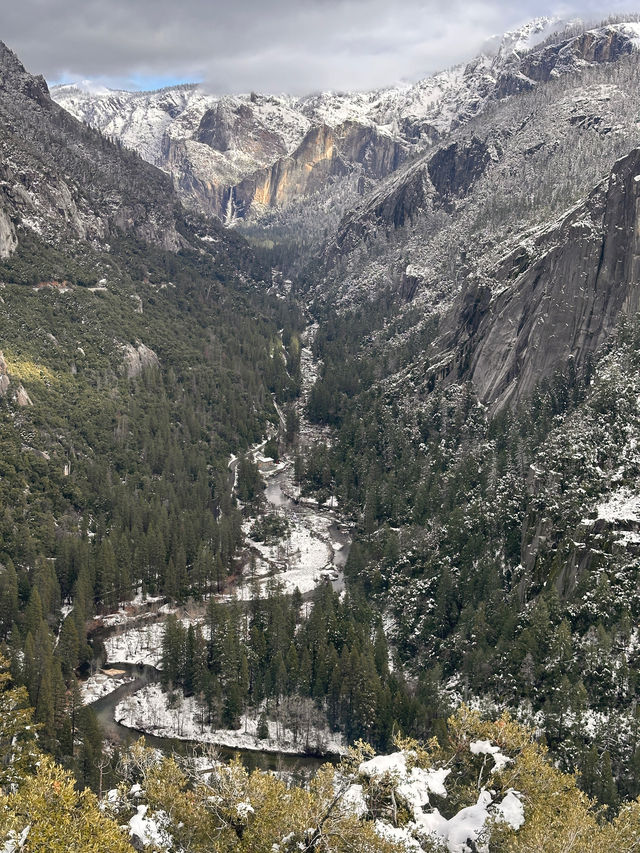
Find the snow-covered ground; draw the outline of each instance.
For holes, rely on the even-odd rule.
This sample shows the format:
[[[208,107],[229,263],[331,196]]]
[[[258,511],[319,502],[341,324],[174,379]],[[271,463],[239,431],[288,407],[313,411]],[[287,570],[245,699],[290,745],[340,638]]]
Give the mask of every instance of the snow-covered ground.
[[[127,602],[123,602],[116,612],[107,614],[99,618],[104,626],[107,627],[124,624],[136,619],[143,618],[148,618],[149,612],[148,607],[164,600],[163,596],[145,596],[139,591],[134,598]]]
[[[80,686],[82,698],[85,704],[90,704],[111,693],[121,686],[134,680],[134,677],[123,671],[114,670],[102,670],[89,677],[86,681],[82,682]]]
[[[290,593],[297,589],[304,594],[314,589],[323,579],[322,573],[334,574],[336,570],[333,566],[334,551],[343,548],[342,542],[335,550],[330,531],[334,519],[316,512],[297,512],[280,508],[289,523],[289,534],[275,545],[268,545],[248,539],[248,543],[256,555],[256,579],[259,583],[263,595],[268,579],[274,577],[282,585],[285,592]],[[252,594],[251,585],[247,582],[238,593],[241,598],[247,600]],[[255,519],[249,519],[243,527],[246,533],[251,529]]]
[[[296,737],[294,732],[272,721],[268,721],[269,739],[257,738],[258,716],[242,716],[240,730],[211,729],[206,723],[206,712],[194,697],[184,697],[176,693],[174,707],[169,707],[169,698],[159,684],[149,684],[120,702],[115,708],[115,719],[119,724],[156,736],[208,743],[237,749],[294,754],[304,754],[310,749],[321,752],[340,753],[346,750],[341,735],[329,732],[325,729],[311,729],[308,737],[300,734]]]
[[[141,626],[132,626],[106,639],[104,644],[109,664],[124,663],[149,665],[161,669],[162,643],[165,628],[163,623],[155,622]]]

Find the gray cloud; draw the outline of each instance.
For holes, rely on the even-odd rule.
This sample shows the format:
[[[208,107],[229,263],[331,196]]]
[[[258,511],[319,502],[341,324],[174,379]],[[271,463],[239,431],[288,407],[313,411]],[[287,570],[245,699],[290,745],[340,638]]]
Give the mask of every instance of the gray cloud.
[[[0,36],[16,52],[31,71],[44,74],[48,81],[90,79],[112,86],[134,87],[184,80],[200,79],[214,92],[256,91],[303,93],[326,89],[362,89],[415,79],[473,56],[488,36],[513,27],[536,15],[559,14],[598,18],[603,15],[601,4],[589,0],[573,3],[526,0],[518,6],[498,0],[395,0],[210,0],[24,0],[4,8]],[[623,7],[614,1],[606,10],[613,12]]]

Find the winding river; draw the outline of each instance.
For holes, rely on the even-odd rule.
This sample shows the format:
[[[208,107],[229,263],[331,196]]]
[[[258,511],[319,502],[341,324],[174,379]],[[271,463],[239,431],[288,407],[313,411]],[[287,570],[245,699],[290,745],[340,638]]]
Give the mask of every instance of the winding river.
[[[134,680],[119,687],[107,695],[91,704],[105,735],[108,740],[121,746],[127,746],[143,735],[148,746],[161,750],[165,754],[189,754],[198,749],[199,743],[177,739],[160,737],[123,726],[115,721],[115,709],[118,703],[145,685],[159,680],[161,674],[154,667],[134,664],[118,664],[118,668],[134,676]],[[227,761],[238,755],[248,770],[255,769],[306,773],[317,770],[321,765],[332,760],[332,757],[322,757],[310,755],[296,755],[265,751],[234,749],[220,746],[212,747],[221,759]]]
[[[277,511],[286,517],[291,531],[303,526],[307,532],[318,528],[317,539],[326,548],[327,560],[323,571],[317,572],[316,582],[322,582],[323,578],[329,576],[334,589],[340,592],[344,587],[343,569],[349,554],[351,539],[347,528],[333,509],[304,505],[293,500],[286,492],[291,490],[286,468],[268,477],[266,490],[267,512]],[[198,744],[193,742],[160,737],[123,726],[115,721],[115,709],[119,702],[149,683],[159,681],[160,672],[153,666],[121,662],[114,660],[108,664],[134,676],[134,680],[121,686],[91,704],[107,738],[113,742],[123,745],[130,743],[144,734],[147,744],[168,753],[191,753]],[[238,754],[248,769],[282,770],[307,774],[332,759],[309,755],[296,755],[268,751],[246,750],[224,747],[216,747],[216,751],[224,761]],[[306,601],[312,596],[313,590],[309,589],[302,595]],[[104,637],[115,629],[106,629],[99,632]],[[281,576],[287,577],[286,565]]]

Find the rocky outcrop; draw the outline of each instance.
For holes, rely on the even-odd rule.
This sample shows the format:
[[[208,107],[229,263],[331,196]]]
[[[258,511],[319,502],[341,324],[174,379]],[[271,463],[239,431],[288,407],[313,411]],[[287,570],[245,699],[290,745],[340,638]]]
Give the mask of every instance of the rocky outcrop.
[[[8,366],[2,352],[0,350],[0,397],[6,397],[11,387],[11,377],[9,373]],[[11,399],[20,407],[31,407],[33,404],[27,392],[20,382],[13,392]]]
[[[438,379],[471,380],[481,400],[495,411],[531,393],[539,381],[564,368],[572,358],[577,371],[583,370],[591,356],[609,337],[622,315],[634,315],[640,306],[640,148],[616,163],[608,179],[595,189],[589,198],[552,226],[526,240],[499,263],[489,276],[490,282],[468,287],[442,325],[443,333],[437,344],[433,364],[437,364]]]
[[[14,399],[18,406],[23,407],[29,407],[33,406],[33,403],[27,392],[21,383],[17,388],[14,395]]]
[[[401,171],[382,187],[380,191],[371,195],[365,205],[347,214],[340,224],[335,245],[330,251],[329,258],[335,258],[338,253],[352,250],[361,242],[376,236],[379,229],[389,231],[402,228],[416,220],[426,208],[452,208],[457,200],[465,197],[491,164],[497,162],[502,155],[502,147],[499,140],[491,138],[482,139],[473,135],[437,149],[434,153],[424,157],[408,169]]]
[[[2,352],[0,350],[0,396],[5,396],[9,388],[10,384],[10,379],[7,364],[4,357]]]
[[[349,121],[335,128],[322,124],[311,128],[291,155],[279,159],[269,168],[260,170],[231,189],[234,202],[242,215],[247,215],[253,205],[264,208],[283,207],[295,199],[307,196],[322,189],[329,179],[347,175],[356,170],[368,177],[380,179],[396,170],[406,155],[406,147],[396,140],[378,132],[376,128]]]
[[[524,56],[519,62],[520,72],[527,78],[536,82],[546,82],[561,73],[565,73],[586,63],[597,64],[614,62],[631,53],[634,48],[633,37],[619,26],[612,26],[586,32],[571,40],[534,51]]]
[[[204,113],[195,136],[195,140],[223,153],[233,150],[242,152],[247,155],[256,157],[274,159],[286,154],[286,148],[280,135],[257,123],[254,113],[249,105],[237,102],[230,98],[223,98],[213,107]]]
[[[131,344],[127,344],[123,346],[124,353],[123,364],[123,369],[127,379],[132,379],[141,375],[144,370],[152,368],[159,368],[160,364],[157,354],[151,349],[144,344],[138,341],[135,346]]]
[[[501,98],[529,90],[539,83],[544,83],[558,76],[578,70],[586,65],[592,65],[615,62],[633,52],[638,33],[628,27],[633,25],[618,24],[590,30],[572,38],[561,38],[554,44],[539,47],[521,56],[515,56],[498,74],[494,97]]]
[[[430,179],[437,192],[445,200],[466,195],[477,179],[482,176],[491,162],[498,160],[502,152],[501,146],[487,140],[483,140],[474,135],[468,139],[440,148],[429,160],[427,166]]]
[[[0,210],[0,258],[6,258],[12,255],[16,248],[18,243],[15,229],[9,217],[4,210]]]

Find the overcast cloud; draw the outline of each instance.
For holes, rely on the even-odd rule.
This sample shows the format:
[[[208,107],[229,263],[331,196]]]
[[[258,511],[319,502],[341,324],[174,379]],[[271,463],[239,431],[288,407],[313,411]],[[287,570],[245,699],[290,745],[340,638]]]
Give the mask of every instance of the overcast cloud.
[[[213,93],[258,91],[302,93],[330,89],[362,89],[416,79],[473,56],[487,38],[539,15],[581,16],[590,20],[601,18],[605,13],[600,2],[556,3],[528,0],[520,4],[481,0],[334,0],[128,0],[9,0],[3,3],[0,38],[17,53],[30,71],[43,74],[51,82],[89,79],[112,87],[148,88],[180,81],[202,81]],[[606,6],[606,14],[623,10],[621,2]]]

